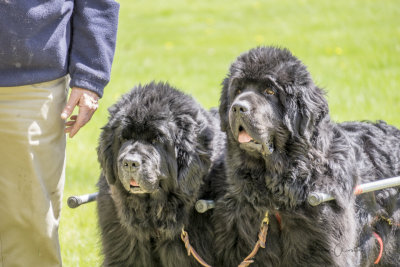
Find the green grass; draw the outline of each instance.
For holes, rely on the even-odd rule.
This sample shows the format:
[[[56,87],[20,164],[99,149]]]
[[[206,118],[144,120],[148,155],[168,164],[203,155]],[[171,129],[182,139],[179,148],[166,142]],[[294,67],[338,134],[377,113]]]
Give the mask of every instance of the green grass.
[[[96,191],[95,185],[99,174],[96,151],[100,129],[107,121],[107,108],[136,84],[152,81],[166,81],[192,95],[206,108],[218,105],[221,83],[230,65],[240,53],[259,45],[275,45],[288,48],[307,65],[316,83],[328,92],[331,116],[336,121],[382,119],[400,128],[400,6],[397,0],[341,0],[331,1],[315,0],[245,1],[223,0],[184,1],[172,0],[165,1],[121,0],[119,31],[111,82],[107,87],[99,109],[90,123],[73,139],[68,142],[67,152],[68,156],[64,199],[73,194],[83,194]],[[73,210],[64,205],[60,228],[60,237],[64,266],[99,266],[101,262],[99,234],[94,202]]]

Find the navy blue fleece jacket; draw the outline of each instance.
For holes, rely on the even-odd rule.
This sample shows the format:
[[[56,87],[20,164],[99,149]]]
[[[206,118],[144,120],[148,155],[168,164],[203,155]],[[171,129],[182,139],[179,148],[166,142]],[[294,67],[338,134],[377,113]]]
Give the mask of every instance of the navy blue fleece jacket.
[[[71,79],[70,86],[76,86],[96,92],[101,98],[105,86],[109,82],[111,67],[114,55],[118,20],[119,4],[112,0],[0,0],[0,86],[17,86],[48,81],[70,74]]]

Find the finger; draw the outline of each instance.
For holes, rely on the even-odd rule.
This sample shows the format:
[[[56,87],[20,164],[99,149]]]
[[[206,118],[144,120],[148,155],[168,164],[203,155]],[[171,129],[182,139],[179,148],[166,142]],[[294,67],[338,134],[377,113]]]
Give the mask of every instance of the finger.
[[[64,133],[66,133],[66,134],[70,133],[73,127],[67,127],[66,129],[65,127]]]
[[[65,123],[65,126],[73,126],[75,123],[75,121],[69,121]]]
[[[77,115],[74,115],[70,117],[69,119],[70,120],[66,122],[68,123],[71,122],[75,122],[77,119]]]
[[[75,91],[77,90],[72,90],[69,98],[68,101],[61,114],[61,118],[64,120],[68,118],[72,113],[76,105],[78,104],[80,96],[79,92]]]
[[[70,120],[66,122],[65,121],[65,125],[66,127],[70,126],[73,126],[75,124],[77,117],[77,115],[74,115],[69,118]]]

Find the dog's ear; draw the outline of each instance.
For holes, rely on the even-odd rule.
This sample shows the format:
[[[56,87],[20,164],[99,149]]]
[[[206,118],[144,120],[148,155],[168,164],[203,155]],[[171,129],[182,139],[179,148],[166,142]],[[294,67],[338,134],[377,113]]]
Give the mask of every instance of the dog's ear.
[[[99,145],[97,148],[98,160],[101,166],[103,174],[105,175],[107,182],[111,185],[116,182],[115,172],[116,174],[116,161],[114,157],[118,152],[115,147],[115,129],[108,127],[110,126],[106,126],[101,130],[103,130],[100,136]]]
[[[285,103],[284,101],[285,113],[284,118],[285,124],[294,136],[303,137],[307,139],[311,138],[313,132],[323,118],[324,118],[328,115],[329,111],[327,102],[324,96],[324,92],[316,86],[312,86],[312,88],[302,87],[297,87],[296,90],[289,90],[298,93],[285,97]]]
[[[186,152],[181,151],[180,159],[178,158],[179,163],[178,164],[178,181],[179,187],[186,195],[191,196],[197,196],[204,177],[208,169],[210,164],[206,162],[207,156],[205,155],[199,155],[195,152],[184,151]]]
[[[187,196],[196,196],[202,182],[203,177],[209,169],[211,163],[210,159],[211,155],[211,144],[213,133],[212,129],[207,126],[207,121],[196,121],[188,115],[182,121],[180,128],[184,129],[175,144],[177,166],[178,174],[177,172],[178,186]],[[202,120],[200,117],[195,120]]]
[[[226,132],[229,126],[229,117],[228,113],[229,109],[229,91],[232,85],[235,83],[236,79],[232,79],[232,80],[228,77],[227,79],[226,77],[222,83],[222,90],[220,98],[219,114],[220,116],[220,126],[222,131]]]

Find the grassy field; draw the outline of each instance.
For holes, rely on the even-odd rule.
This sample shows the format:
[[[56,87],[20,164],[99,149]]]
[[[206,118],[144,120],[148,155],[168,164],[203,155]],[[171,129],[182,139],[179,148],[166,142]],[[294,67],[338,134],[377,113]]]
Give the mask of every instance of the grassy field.
[[[95,185],[99,175],[96,150],[100,128],[107,122],[107,108],[136,84],[152,81],[166,81],[192,95],[205,107],[218,106],[221,82],[233,60],[242,52],[259,45],[274,45],[288,48],[307,65],[316,83],[327,90],[332,120],[338,121],[382,119],[400,128],[400,6],[397,0],[339,0],[333,1],[313,0],[247,1],[223,0],[183,1],[173,0],[163,1],[121,0],[120,19],[117,45],[111,80],[100,103],[100,107],[90,123],[73,139],[68,141],[67,177],[64,195],[64,203],[71,194],[83,194],[97,191]],[[60,229],[60,237],[64,266],[99,266],[101,262],[99,234],[96,215],[96,203],[91,203],[74,210],[70,209],[64,204]]]

